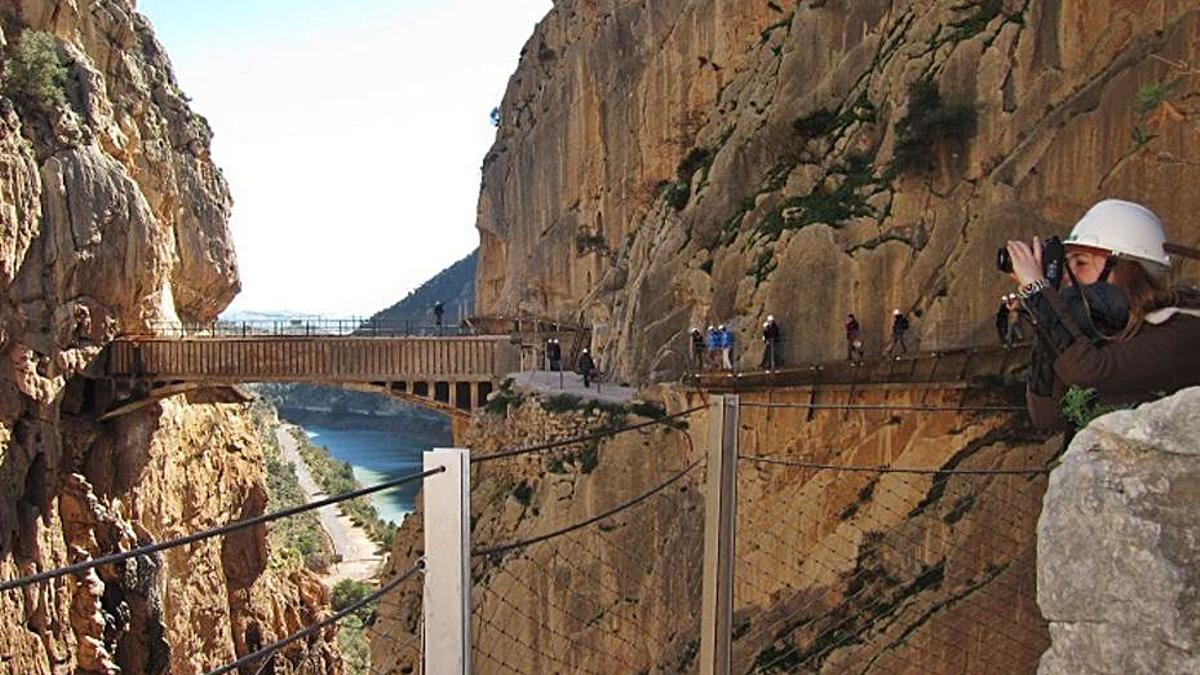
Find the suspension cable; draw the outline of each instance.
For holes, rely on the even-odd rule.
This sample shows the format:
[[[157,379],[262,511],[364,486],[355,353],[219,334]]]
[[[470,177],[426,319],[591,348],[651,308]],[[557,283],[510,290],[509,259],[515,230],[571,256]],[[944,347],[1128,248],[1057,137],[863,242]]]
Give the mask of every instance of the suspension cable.
[[[347,606],[335,614],[262,648],[235,661],[210,671],[205,675],[221,675],[273,654],[284,646],[315,633],[328,626],[337,622],[366,605],[375,601],[398,586],[402,582],[424,568],[424,559],[422,558],[401,575],[385,583],[376,591]]]
[[[991,469],[947,469],[904,467],[895,467],[886,465],[868,466],[843,465],[787,460],[764,456],[739,454],[737,459],[761,463],[813,469],[854,472],[959,475],[1037,475],[1050,473],[1051,468]]]
[[[214,528],[117,553],[83,561],[62,567],[0,583],[1,592],[88,570],[103,565],[121,562],[137,556],[147,555],[258,525],[385,490],[426,478],[445,471],[445,466],[397,478],[372,486],[333,496],[325,499],[238,521]]]
[[[944,412],[1024,412],[1027,408],[1019,406],[986,405],[966,406],[941,406],[914,404],[839,404],[833,403],[825,404],[821,403],[739,402],[740,407],[747,408],[767,408],[771,409],[790,408],[821,410],[884,410]]]
[[[578,523],[526,539],[519,540],[506,544],[474,549],[471,553],[471,557],[480,557],[503,553],[519,548],[550,539],[588,526],[634,506],[642,502],[665,489],[685,476],[701,462],[697,459],[684,469],[669,479],[648,491],[603,513],[594,516]]]
[[[470,460],[470,464],[474,464],[566,446],[582,442],[601,439],[658,424],[667,424],[672,420],[688,416],[707,407],[702,405],[693,407],[686,410],[643,422],[575,437],[530,446],[526,446],[475,457]]]

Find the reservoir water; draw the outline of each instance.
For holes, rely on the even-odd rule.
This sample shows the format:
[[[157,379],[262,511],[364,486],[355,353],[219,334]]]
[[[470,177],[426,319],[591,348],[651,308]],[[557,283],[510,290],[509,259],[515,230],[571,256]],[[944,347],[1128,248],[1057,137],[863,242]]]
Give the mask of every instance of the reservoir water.
[[[420,472],[423,464],[422,453],[432,447],[426,439],[416,440],[396,431],[327,429],[319,426],[305,425],[305,429],[314,444],[326,447],[334,458],[349,463],[358,482],[366,488],[386,480]],[[407,513],[412,512],[415,497],[420,487],[419,480],[370,496],[382,519],[399,524]]]

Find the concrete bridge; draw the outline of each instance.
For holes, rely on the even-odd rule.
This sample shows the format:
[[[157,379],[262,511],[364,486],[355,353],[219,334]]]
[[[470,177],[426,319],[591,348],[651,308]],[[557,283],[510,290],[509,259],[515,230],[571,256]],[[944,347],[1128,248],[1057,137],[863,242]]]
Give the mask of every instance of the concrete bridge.
[[[166,336],[127,336],[111,342],[102,364],[103,376],[118,382],[149,384],[151,390],[192,385],[230,385],[255,382],[296,382],[338,386],[382,393],[461,416],[486,402],[486,397],[510,373],[520,369],[520,351],[509,336],[449,336],[445,337],[304,335],[250,335]]]

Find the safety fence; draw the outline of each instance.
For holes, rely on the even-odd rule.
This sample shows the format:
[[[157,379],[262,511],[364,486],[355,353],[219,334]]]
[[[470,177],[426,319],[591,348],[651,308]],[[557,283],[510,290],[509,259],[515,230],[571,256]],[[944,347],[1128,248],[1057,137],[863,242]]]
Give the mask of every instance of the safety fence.
[[[615,529],[640,530],[646,504],[658,499],[681,503],[691,499],[685,479],[697,477],[698,460],[679,469],[647,491],[567,526],[507,542],[470,548],[470,466],[542,453],[558,454],[611,437],[656,426],[684,434],[682,419],[700,408],[594,433],[472,457],[465,450],[444,449],[427,452],[423,471],[302,505],[232,522],[222,526],[89,559],[0,583],[0,592],[22,589],[109,565],[142,564],[151,570],[160,567],[154,557],[159,553],[419,481],[423,482],[424,554],[385,575],[375,591],[344,608],[264,646],[252,645],[250,652],[206,672],[210,675],[231,672],[269,672],[280,665],[274,662],[289,645],[311,638],[372,605],[391,615],[415,609],[401,604],[395,592],[411,579],[422,576],[422,599],[416,603],[416,630],[392,632],[373,622],[364,627],[369,642],[386,643],[391,661],[403,654],[423,672],[469,672],[472,656],[501,668],[512,658],[525,663],[516,672],[538,670],[542,664],[563,664],[583,653],[591,653],[592,670],[581,665],[573,672],[609,672],[609,663],[649,662],[653,657],[642,637],[671,621],[661,609],[649,616],[639,615],[637,593],[667,591],[653,584],[673,582],[671,575],[647,574],[652,585],[638,589],[627,588],[628,571],[645,552],[620,545],[621,534]],[[390,666],[360,661],[347,664],[359,671],[394,672]],[[471,561],[476,560],[477,575],[500,580],[488,585],[472,584]],[[533,587],[531,578],[557,578],[555,589]],[[580,557],[584,551],[605,551],[607,557]],[[662,509],[672,517],[686,509]],[[698,567],[693,585],[698,589]]]
[[[702,672],[772,673],[793,672],[948,672],[993,673],[1033,672],[1049,638],[1036,603],[1036,524],[1054,450],[1032,438],[1016,441],[1004,417],[1021,410],[1016,406],[888,403],[772,403],[718,396],[708,463],[720,472],[710,478],[709,497],[726,508],[706,540],[706,552],[715,560],[728,555],[728,567],[706,566],[706,586],[719,617],[705,627]],[[840,448],[816,441],[820,433],[780,433],[822,424],[811,415],[836,415],[837,437],[854,438]]]
[[[672,415],[576,436],[476,455],[457,448],[426,452],[424,471],[337,496],[0,583],[1,593],[149,555],[416,481],[422,481],[421,538],[411,560],[396,560],[370,596],[208,672],[268,672],[287,646],[313,636],[372,604],[403,624],[374,622],[365,631],[384,662],[350,664],[371,672],[396,672],[398,662],[421,672],[684,672],[721,673],[834,672],[1032,672],[1049,639],[1035,601],[1035,528],[1053,450],[1033,442],[1014,444],[1003,418],[1019,408],[1002,405],[966,406],[949,402],[757,401],[724,394]],[[541,471],[589,453],[617,451],[598,442],[625,433],[641,451],[641,462],[614,462],[592,456],[592,468],[605,465],[605,480],[580,481],[581,472]],[[813,416],[833,415],[848,441],[839,448],[813,442]],[[542,530],[530,531],[511,512],[541,505],[558,505]],[[688,418],[706,410],[709,425],[705,448],[697,451]],[[504,489],[478,494],[472,509],[472,487],[489,483]],[[522,476],[543,482],[540,487],[515,480]],[[919,439],[941,438],[942,448]],[[540,489],[544,503],[530,498]]]

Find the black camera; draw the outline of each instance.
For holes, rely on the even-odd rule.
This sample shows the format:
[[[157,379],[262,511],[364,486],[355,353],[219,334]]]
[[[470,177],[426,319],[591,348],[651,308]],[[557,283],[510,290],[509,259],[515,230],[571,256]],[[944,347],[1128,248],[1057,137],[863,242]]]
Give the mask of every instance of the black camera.
[[[1059,236],[1052,236],[1041,242],[1041,256],[1043,268],[1043,274],[1053,287],[1058,288],[1064,271],[1065,257],[1065,247]],[[1000,247],[997,252],[996,261],[997,270],[1008,275],[1013,272],[1012,259],[1006,247]]]

